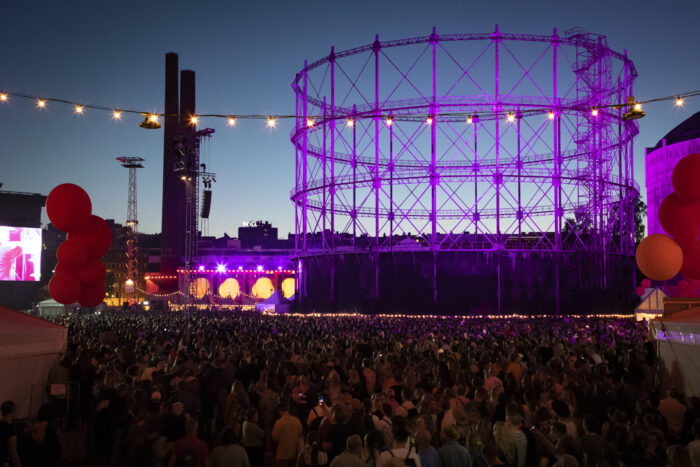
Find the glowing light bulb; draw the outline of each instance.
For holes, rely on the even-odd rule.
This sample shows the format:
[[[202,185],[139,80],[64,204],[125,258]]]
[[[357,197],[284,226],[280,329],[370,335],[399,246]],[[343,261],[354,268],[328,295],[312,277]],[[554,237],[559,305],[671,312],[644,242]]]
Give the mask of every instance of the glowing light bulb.
[[[156,114],[150,114],[149,117],[149,121],[154,122],[158,122],[158,115]]]
[[[235,117],[229,117],[227,122],[228,126],[235,126],[236,122],[236,121]]]
[[[596,108],[592,109],[592,116],[597,117],[599,113],[598,109],[594,109]]]
[[[5,102],[8,100],[8,95],[5,93],[0,93],[0,101]]]
[[[45,108],[46,106],[46,101],[42,99],[39,99],[37,102],[37,106],[40,108]]]
[[[515,116],[511,113],[510,112],[507,116],[507,121],[513,123],[515,119]]]
[[[426,124],[431,125],[432,125],[433,121],[433,118],[429,116],[426,120]]]
[[[467,124],[472,124],[473,122],[473,118],[474,117],[471,116],[467,117],[467,121],[466,119]]]
[[[274,128],[276,125],[276,121],[274,118],[270,117],[269,117],[267,121],[267,126],[270,127]]]
[[[84,110],[84,107],[80,105],[76,105],[74,111],[75,109],[75,113],[79,114],[83,114]]]
[[[314,120],[309,118],[307,121],[307,127],[313,127],[314,125]]]
[[[192,116],[190,119],[190,123],[193,125],[197,125],[199,118],[196,116]]]
[[[550,111],[548,114],[548,118],[551,120],[553,120],[555,117],[555,115],[553,111]]]
[[[122,115],[121,116],[121,112],[118,110],[114,110],[112,116],[113,114],[113,119],[118,120],[120,120]]]
[[[675,106],[679,107],[683,107],[684,105],[684,101],[679,95],[676,99],[675,104]]]
[[[352,119],[348,119],[347,124],[347,126],[352,127],[354,125],[354,121]]]
[[[388,117],[386,120],[386,124],[389,126],[391,126],[393,123],[393,119],[392,117]]]
[[[634,106],[634,110],[636,111],[640,111],[642,110],[642,106],[641,103],[636,103]]]

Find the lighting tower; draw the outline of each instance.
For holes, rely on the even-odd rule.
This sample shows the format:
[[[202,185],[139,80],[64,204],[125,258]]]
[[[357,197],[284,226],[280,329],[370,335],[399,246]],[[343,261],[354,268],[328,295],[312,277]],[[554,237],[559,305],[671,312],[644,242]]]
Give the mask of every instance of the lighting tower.
[[[135,290],[134,279],[137,273],[138,262],[137,251],[138,244],[137,233],[138,222],[137,217],[136,175],[136,169],[143,168],[142,162],[145,160],[140,157],[119,157],[115,159],[121,163],[122,167],[129,169],[128,204],[126,225],[128,232],[128,236],[126,242],[127,250],[126,254],[127,258],[127,279],[125,285],[125,293],[134,293]]]

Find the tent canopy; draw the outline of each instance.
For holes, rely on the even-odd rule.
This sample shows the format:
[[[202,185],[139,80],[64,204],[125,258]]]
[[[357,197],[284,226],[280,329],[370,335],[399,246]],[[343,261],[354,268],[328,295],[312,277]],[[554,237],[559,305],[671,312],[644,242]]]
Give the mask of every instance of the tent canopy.
[[[35,355],[54,354],[62,353],[65,349],[67,341],[67,328],[20,312],[0,307],[0,359],[26,357]]]
[[[271,296],[264,300],[259,303],[262,304],[275,304],[273,305],[282,304],[287,304],[291,302],[279,294],[277,290],[275,290]]]

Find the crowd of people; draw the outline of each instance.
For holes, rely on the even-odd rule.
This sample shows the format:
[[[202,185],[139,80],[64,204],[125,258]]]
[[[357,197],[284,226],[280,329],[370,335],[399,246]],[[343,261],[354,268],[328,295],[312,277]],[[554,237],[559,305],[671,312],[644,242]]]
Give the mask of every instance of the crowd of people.
[[[68,348],[49,377],[54,382],[71,381],[78,408],[74,421],[89,434],[89,457],[109,465],[127,466],[338,467],[700,467],[700,403],[673,390],[660,395],[657,377],[658,359],[654,343],[648,340],[646,324],[624,319],[575,318],[529,319],[471,319],[412,317],[297,317],[197,311],[184,313],[108,312],[60,317],[69,330]],[[61,464],[60,423],[48,404],[28,429],[13,425],[14,403],[4,402],[0,427],[0,460],[9,466],[52,466]]]

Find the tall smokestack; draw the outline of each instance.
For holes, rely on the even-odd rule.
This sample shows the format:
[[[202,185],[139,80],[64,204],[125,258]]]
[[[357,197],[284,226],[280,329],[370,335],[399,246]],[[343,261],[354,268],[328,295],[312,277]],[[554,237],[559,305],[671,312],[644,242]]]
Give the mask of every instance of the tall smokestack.
[[[172,52],[165,55],[165,96],[164,139],[162,217],[161,252],[161,274],[175,274],[181,257],[184,253],[184,220],[185,186],[174,171],[176,156],[174,142],[179,132],[178,55]]]

